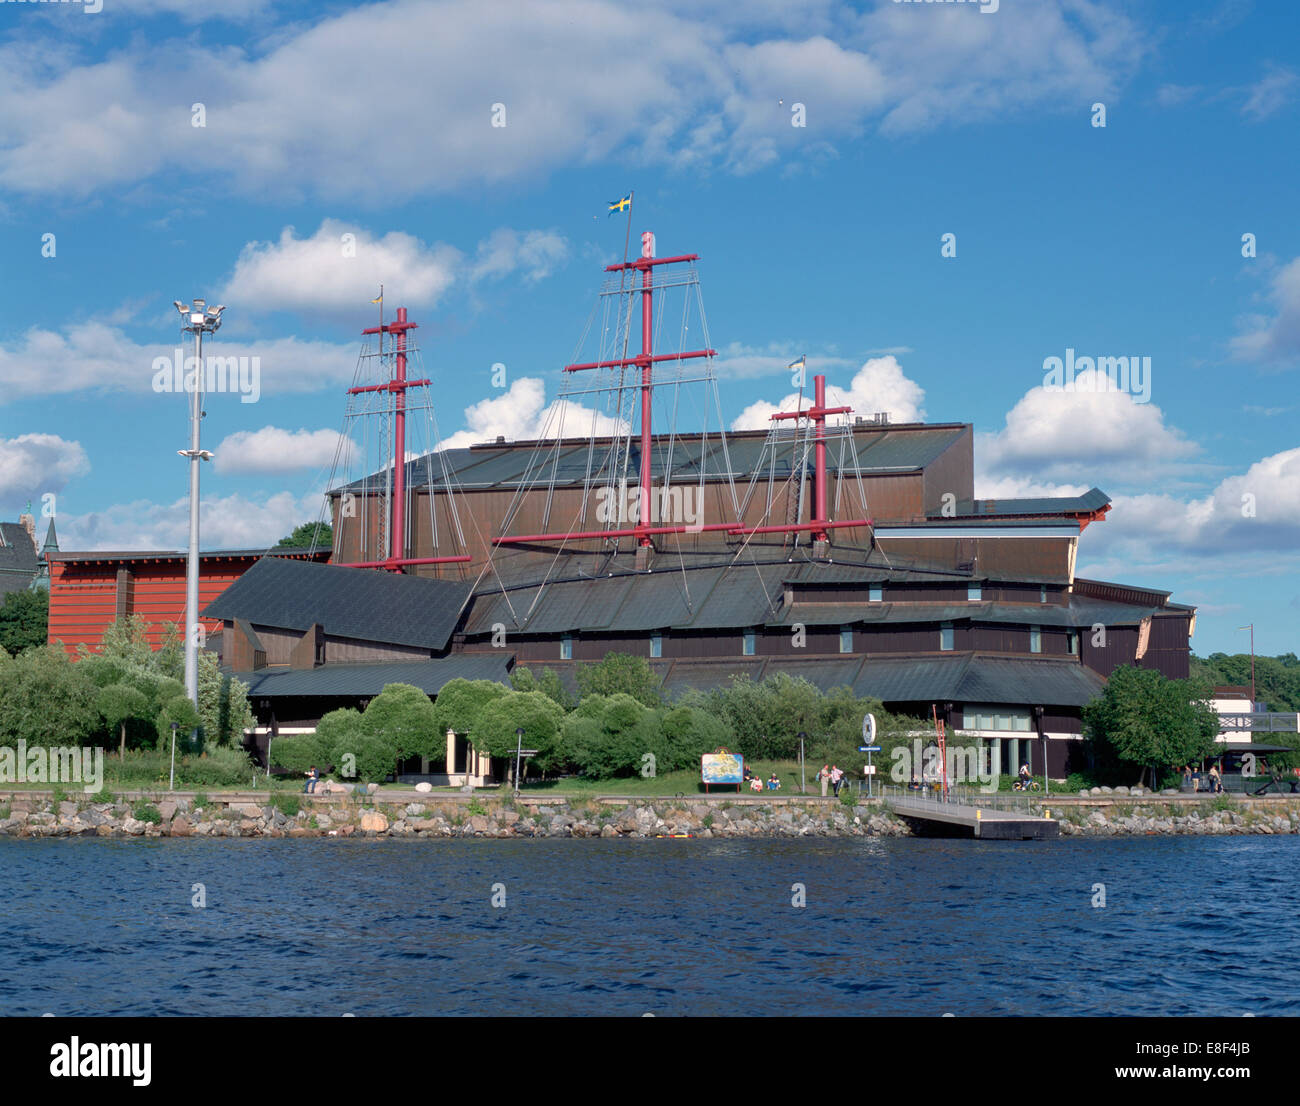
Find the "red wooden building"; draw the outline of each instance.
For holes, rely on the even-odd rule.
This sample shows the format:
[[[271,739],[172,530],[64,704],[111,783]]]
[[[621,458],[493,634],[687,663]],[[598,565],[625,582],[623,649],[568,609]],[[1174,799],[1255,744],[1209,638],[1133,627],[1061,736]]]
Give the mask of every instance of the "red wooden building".
[[[137,613],[149,624],[148,635],[152,648],[161,647],[166,622],[184,625],[186,574],[186,554],[182,551],[58,552],[49,554],[50,584],[49,643],[59,642],[73,656],[81,643],[94,651],[101,646],[104,630],[116,619]],[[304,549],[215,551],[200,553],[199,605],[200,611],[261,558],[268,555],[298,560],[328,561],[329,548]],[[208,632],[219,633],[222,627],[220,620],[200,619]]]

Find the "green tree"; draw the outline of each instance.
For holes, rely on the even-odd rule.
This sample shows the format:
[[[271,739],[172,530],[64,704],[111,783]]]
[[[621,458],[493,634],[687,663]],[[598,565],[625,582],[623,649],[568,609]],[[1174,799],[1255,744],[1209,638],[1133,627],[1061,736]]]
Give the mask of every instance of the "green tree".
[[[480,714],[487,705],[507,693],[507,688],[492,680],[467,680],[458,678],[450,681],[439,691],[434,706],[434,725],[437,732],[444,735],[449,729],[458,734],[472,734],[477,726]]]
[[[69,658],[61,646],[47,645],[29,650],[0,665],[0,742],[11,744],[22,738],[32,745],[57,746],[81,744],[101,730],[102,722],[96,703],[96,688],[85,673]]]
[[[394,745],[398,756],[403,758],[416,756],[434,759],[445,757],[445,739],[437,727],[433,705],[426,692],[409,684],[393,683],[385,686],[382,692],[369,703],[362,717],[361,731],[366,735],[384,737]]]
[[[528,667],[520,666],[513,670],[510,677],[513,689],[521,692],[538,691],[546,695],[567,712],[573,710],[577,703],[577,698],[569,693],[558,673],[552,668],[543,668],[539,674],[535,674]]]
[[[25,590],[6,594],[0,606],[0,647],[13,654],[46,645],[48,634],[49,594],[46,590],[30,591]]]
[[[1213,752],[1219,725],[1217,714],[1207,705],[1212,691],[1208,685],[1198,680],[1171,680],[1154,670],[1123,666],[1113,671],[1102,695],[1084,707],[1083,716],[1089,735],[1089,743],[1098,769],[1107,775],[1138,768],[1140,784],[1151,771],[1150,787],[1157,787],[1159,774],[1202,759]]]
[[[201,751],[203,736],[201,729],[202,720],[189,698],[182,694],[172,697],[164,702],[158,714],[155,726],[160,749],[170,749],[172,723],[177,723],[177,748],[186,752]],[[198,739],[199,748],[194,750],[190,735],[199,730]]]
[[[99,689],[96,698],[96,706],[109,729],[119,731],[119,756],[125,756],[128,721],[144,722],[150,720],[149,699],[142,691],[127,684],[113,683]]]
[[[321,521],[304,523],[296,527],[291,533],[280,540],[274,548],[310,548],[314,546],[332,547],[333,541],[332,527],[330,523]]]
[[[197,681],[198,707],[206,737],[220,746],[242,745],[243,733],[256,727],[256,721],[247,697],[248,686],[238,679],[222,673],[217,656],[209,651],[200,651],[198,655]]]
[[[659,678],[644,657],[620,653],[609,653],[596,664],[586,664],[577,666],[576,677],[580,696],[626,694],[648,707],[659,707],[662,703]]]
[[[480,712],[476,727],[470,730],[469,737],[476,750],[510,763],[509,772],[513,773],[513,760],[517,745],[516,729],[523,729],[522,747],[537,750],[536,765],[542,771],[548,770],[555,753],[564,716],[563,709],[541,692],[517,692],[509,691],[487,703]]]
[[[331,764],[337,773],[345,774],[350,762],[345,762],[344,757],[349,754],[356,757],[361,735],[361,712],[353,708],[343,708],[326,713],[318,722],[315,735],[319,751],[318,766],[323,768]]]

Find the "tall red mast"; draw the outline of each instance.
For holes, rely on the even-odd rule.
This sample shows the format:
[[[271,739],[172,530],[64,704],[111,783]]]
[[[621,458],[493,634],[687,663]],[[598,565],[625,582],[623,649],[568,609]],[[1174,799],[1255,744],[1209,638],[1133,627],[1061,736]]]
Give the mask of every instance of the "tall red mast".
[[[399,307],[395,322],[363,330],[363,335],[390,334],[395,336],[395,365],[392,379],[380,384],[350,388],[349,395],[371,392],[390,392],[394,398],[393,493],[391,507],[391,533],[385,560],[353,563],[345,567],[381,568],[399,572],[406,565],[470,562],[471,556],[413,558],[406,556],[405,506],[406,492],[405,484],[406,462],[405,438],[406,392],[409,388],[428,386],[432,383],[427,379],[407,381],[408,330],[414,329],[419,325],[408,321],[406,307]]]

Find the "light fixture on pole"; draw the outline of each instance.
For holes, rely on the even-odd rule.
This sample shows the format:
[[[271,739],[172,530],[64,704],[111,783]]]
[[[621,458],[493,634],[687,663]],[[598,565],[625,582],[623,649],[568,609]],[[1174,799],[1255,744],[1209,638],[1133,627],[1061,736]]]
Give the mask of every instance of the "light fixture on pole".
[[[202,338],[204,333],[214,333],[220,326],[224,305],[208,308],[204,299],[194,299],[192,306],[173,301],[182,319],[182,331],[193,333],[195,342],[194,373],[185,383],[191,394],[191,429],[189,450],[177,450],[179,455],[188,459],[190,464],[190,524],[186,579],[185,651],[184,678],[186,696],[198,709],[197,653],[201,631],[198,622],[200,461],[212,460],[212,452],[200,449],[200,423],[203,416],[202,402],[205,378],[202,356]]]
[[[1251,666],[1251,703],[1250,710],[1253,714],[1256,710],[1255,662],[1255,655],[1253,641],[1253,623],[1246,626],[1238,627],[1237,630],[1250,630]]]
[[[800,746],[801,791],[801,794],[806,794],[805,755],[805,750],[806,732],[801,731],[798,735]]]
[[[171,744],[171,764],[169,786],[169,792],[174,790],[174,767],[176,738],[178,729],[178,723],[174,721],[170,723],[172,739]]]
[[[520,763],[522,752],[522,738],[525,730],[521,727],[516,729],[517,745],[514,773],[514,793],[517,798],[519,792],[519,783]]]

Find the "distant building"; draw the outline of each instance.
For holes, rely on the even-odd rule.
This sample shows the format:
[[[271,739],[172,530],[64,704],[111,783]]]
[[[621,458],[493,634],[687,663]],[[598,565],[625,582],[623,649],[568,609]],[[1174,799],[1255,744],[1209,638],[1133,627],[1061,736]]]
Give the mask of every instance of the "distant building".
[[[35,524],[29,505],[28,510],[22,514],[16,523],[0,522],[0,602],[8,593],[30,590],[35,586],[42,573],[42,561],[36,537]],[[53,538],[53,523],[51,519],[49,534]]]

